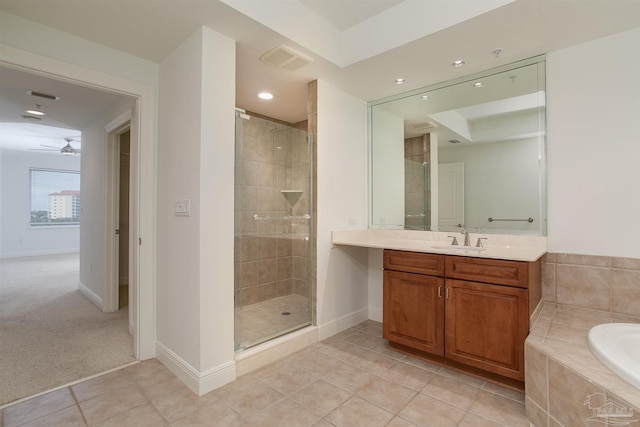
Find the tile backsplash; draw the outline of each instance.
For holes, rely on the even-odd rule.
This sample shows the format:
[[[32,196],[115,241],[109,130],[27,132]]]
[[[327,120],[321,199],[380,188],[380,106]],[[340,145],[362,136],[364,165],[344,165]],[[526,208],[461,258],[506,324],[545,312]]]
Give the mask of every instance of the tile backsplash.
[[[560,253],[547,253],[542,260],[542,297],[545,302],[554,303],[566,309],[591,309],[610,313],[618,320],[640,322],[640,259],[615,257],[568,254]]]

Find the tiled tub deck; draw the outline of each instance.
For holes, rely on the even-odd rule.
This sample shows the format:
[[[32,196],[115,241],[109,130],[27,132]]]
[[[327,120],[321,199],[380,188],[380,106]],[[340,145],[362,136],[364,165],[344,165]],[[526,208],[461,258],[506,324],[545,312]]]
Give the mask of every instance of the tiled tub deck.
[[[611,426],[616,425],[640,426],[640,390],[620,378],[600,362],[588,348],[587,335],[590,328],[599,324],[620,321],[630,321],[626,319],[621,320],[609,312],[562,306],[547,302],[533,326],[530,334],[525,343],[525,385],[526,389],[525,412],[528,419],[537,427]]]

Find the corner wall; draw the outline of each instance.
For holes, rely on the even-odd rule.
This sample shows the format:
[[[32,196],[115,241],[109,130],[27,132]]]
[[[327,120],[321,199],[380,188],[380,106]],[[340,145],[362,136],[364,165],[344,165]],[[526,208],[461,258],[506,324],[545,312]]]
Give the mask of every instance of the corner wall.
[[[343,247],[333,247],[331,243],[331,231],[335,229],[360,228],[366,227],[367,162],[366,147],[366,123],[367,107],[365,102],[338,89],[319,79],[317,83],[317,207],[316,275],[317,285],[317,325],[320,331],[320,340],[368,318],[368,252],[365,248]]]
[[[199,395],[235,379],[233,315],[233,256],[234,248],[233,225],[234,200],[235,42],[209,29],[202,27],[166,58],[160,65],[160,100],[159,107],[157,201],[157,357]],[[190,216],[176,216],[173,211],[176,200],[190,200]]]
[[[640,248],[637,237],[638,219],[640,215],[640,169],[637,164],[640,157],[640,86],[637,82],[637,71],[640,67],[640,29],[635,29],[551,53],[547,57],[547,110],[548,196],[548,252],[640,258]]]

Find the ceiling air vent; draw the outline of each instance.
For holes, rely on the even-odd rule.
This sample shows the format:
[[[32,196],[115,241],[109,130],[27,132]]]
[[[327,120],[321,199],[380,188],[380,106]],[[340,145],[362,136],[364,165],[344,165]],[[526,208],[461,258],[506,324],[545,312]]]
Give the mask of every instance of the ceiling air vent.
[[[269,51],[260,57],[262,61],[273,66],[289,71],[295,71],[312,62],[313,59],[285,45],[281,45]]]
[[[27,90],[27,94],[29,95],[47,99],[56,101],[60,100],[60,97],[58,96],[47,94],[30,90]]]
[[[426,121],[425,122],[421,122],[415,123],[416,122],[410,123],[411,127],[416,130],[425,131],[429,131],[437,128],[438,126],[433,123]]]

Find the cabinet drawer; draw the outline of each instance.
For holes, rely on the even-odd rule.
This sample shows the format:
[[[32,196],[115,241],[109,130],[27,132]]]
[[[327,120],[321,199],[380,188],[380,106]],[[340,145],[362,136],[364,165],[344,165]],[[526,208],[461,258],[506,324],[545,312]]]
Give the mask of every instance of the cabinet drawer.
[[[529,266],[527,262],[464,257],[452,256],[447,256],[445,269],[446,273],[446,277],[465,280],[526,288],[528,287],[528,275]]]
[[[384,250],[384,269],[442,277],[444,274],[444,255],[433,254],[414,252],[410,252],[391,250]]]

